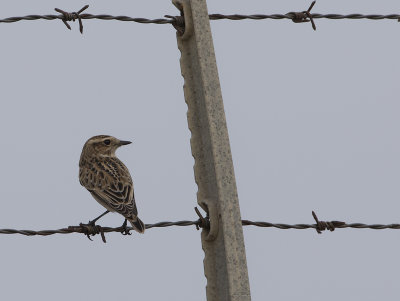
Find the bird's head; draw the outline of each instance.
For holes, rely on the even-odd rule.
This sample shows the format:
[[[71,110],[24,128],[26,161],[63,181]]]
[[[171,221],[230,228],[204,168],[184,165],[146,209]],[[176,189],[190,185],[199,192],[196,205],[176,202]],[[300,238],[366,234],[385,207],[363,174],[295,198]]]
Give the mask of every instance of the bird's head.
[[[88,156],[115,156],[115,151],[121,146],[126,145],[131,143],[130,141],[126,141],[120,140],[112,136],[104,135],[98,135],[88,139],[83,148],[82,153]]]

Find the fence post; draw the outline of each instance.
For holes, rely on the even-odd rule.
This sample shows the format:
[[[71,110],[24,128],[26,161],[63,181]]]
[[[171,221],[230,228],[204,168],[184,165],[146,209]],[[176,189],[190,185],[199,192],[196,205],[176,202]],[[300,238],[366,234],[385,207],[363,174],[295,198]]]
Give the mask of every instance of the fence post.
[[[250,292],[241,219],[233,165],[228,134],[213,44],[207,7],[205,0],[173,0],[174,5],[180,10],[185,22],[184,34],[178,31],[177,36],[178,47],[181,52],[181,71],[184,78],[184,90],[185,100],[188,106],[188,125],[192,134],[191,141],[192,154],[195,160],[194,171],[198,190],[197,197],[199,205],[207,212],[210,218],[210,230],[202,230],[202,246],[205,253],[204,264],[204,269],[207,280],[207,301],[250,301]]]

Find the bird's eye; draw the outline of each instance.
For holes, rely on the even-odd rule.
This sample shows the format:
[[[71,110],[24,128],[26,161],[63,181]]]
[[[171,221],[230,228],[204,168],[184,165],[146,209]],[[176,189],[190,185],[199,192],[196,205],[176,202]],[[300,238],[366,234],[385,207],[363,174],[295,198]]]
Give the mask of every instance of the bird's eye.
[[[104,141],[105,146],[106,145],[110,145],[110,141],[111,140],[107,139],[105,140]]]

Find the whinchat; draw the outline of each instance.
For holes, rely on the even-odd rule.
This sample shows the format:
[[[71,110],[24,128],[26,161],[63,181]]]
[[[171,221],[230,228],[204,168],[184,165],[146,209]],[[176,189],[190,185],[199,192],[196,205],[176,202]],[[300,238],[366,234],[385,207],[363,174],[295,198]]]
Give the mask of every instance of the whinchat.
[[[101,217],[109,212],[117,212],[125,217],[124,227],[128,219],[134,229],[140,233],[144,233],[145,229],[145,225],[139,218],[134,196],[133,184],[131,176],[127,167],[116,157],[115,152],[120,146],[126,145],[132,143],[129,141],[124,141],[108,135],[99,135],[91,138],[84,144],[79,163],[79,178],[80,184],[90,192],[94,199],[108,210],[90,223],[93,223]]]

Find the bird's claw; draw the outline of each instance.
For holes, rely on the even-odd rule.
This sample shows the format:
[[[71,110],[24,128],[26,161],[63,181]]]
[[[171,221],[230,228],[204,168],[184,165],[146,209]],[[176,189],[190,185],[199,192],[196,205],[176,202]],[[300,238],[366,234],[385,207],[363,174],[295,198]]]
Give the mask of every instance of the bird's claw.
[[[121,234],[124,235],[132,235],[132,233],[130,233],[130,229],[123,229],[125,230],[121,231]]]
[[[127,226],[127,221],[126,218],[122,226],[120,227],[122,228],[121,233],[123,235],[132,235],[132,233],[130,233],[130,229]]]
[[[132,233],[130,233],[130,229],[123,229],[121,232],[122,235],[132,235]]]

